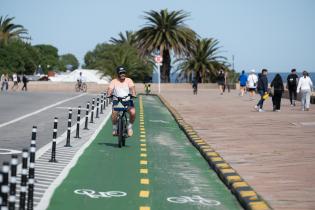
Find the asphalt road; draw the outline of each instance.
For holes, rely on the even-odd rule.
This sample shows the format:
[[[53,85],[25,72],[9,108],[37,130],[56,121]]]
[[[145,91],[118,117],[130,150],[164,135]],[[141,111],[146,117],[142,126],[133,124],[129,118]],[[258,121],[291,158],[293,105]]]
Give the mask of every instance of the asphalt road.
[[[67,127],[68,107],[76,108],[81,105],[84,109],[88,101],[92,102],[92,98],[97,96],[92,94],[72,93],[57,93],[51,92],[47,93],[39,92],[0,92],[0,164],[4,161],[9,161],[11,157],[10,151],[15,150],[20,151],[24,148],[29,148],[30,143],[32,128],[34,125],[38,127],[37,134],[37,150],[52,141],[53,123],[54,117],[58,117],[59,122],[58,125],[58,137],[65,132]],[[72,126],[76,121],[77,109],[74,109],[72,120]],[[85,116],[85,111],[81,114],[81,118]]]

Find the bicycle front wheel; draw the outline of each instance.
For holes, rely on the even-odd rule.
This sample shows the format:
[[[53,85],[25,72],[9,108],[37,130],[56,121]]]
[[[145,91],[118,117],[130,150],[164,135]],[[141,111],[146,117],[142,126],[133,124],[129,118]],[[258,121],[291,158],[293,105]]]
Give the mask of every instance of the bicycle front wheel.
[[[122,144],[124,136],[124,123],[123,119],[119,118],[118,123],[118,147],[121,148],[122,146]]]

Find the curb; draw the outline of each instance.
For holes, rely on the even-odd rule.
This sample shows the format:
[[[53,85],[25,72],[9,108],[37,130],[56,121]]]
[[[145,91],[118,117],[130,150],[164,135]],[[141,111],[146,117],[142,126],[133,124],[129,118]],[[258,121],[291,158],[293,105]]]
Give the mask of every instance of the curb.
[[[194,146],[200,153],[223,182],[231,191],[235,196],[243,207],[247,210],[272,210],[271,206],[239,175],[214,149],[199,136],[192,126],[185,122],[185,121],[180,115],[175,108],[174,108],[167,102],[165,98],[160,95],[150,94],[158,97],[171,113],[177,122],[179,126],[183,131]]]

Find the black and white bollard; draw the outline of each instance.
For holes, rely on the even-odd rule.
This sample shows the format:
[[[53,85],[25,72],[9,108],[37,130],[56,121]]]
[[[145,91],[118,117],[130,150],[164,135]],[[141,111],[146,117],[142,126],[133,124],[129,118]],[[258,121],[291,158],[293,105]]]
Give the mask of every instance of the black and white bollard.
[[[2,171],[0,171],[0,209],[1,209],[3,197],[3,193],[2,195],[1,191],[3,179]]]
[[[81,115],[80,117],[81,113],[81,106],[78,107],[77,119],[76,130],[76,134],[75,138],[80,138],[79,134],[80,126],[80,121]]]
[[[50,158],[49,162],[57,162],[56,157],[56,144],[57,134],[58,118],[56,117],[54,118],[53,131],[53,137],[52,144],[51,159]]]
[[[12,155],[11,158],[10,167],[11,173],[10,180],[9,197],[9,206],[8,204],[9,210],[13,210],[15,209],[16,197],[16,190],[17,174],[18,156],[16,155]]]
[[[92,102],[91,115],[90,123],[94,123],[94,120],[93,122],[94,118],[94,108],[95,104],[95,100],[93,97]]]
[[[70,140],[71,136],[69,135],[71,135],[71,131],[72,117],[72,109],[69,109],[68,116],[67,130],[66,145],[63,147],[71,147]]]
[[[26,196],[27,180],[27,176],[28,158],[28,149],[23,149],[22,158],[22,166],[21,181],[20,194],[19,209],[21,210],[25,210],[26,200]]]
[[[33,210],[34,204],[34,192],[35,174],[35,162],[36,146],[35,144],[31,144],[29,154],[30,158],[29,165],[28,189],[27,204],[27,210]]]
[[[96,110],[96,117],[94,118],[99,118],[99,97],[97,97]]]
[[[86,108],[85,123],[85,125],[84,130],[88,130],[88,120],[89,110],[90,104],[88,101]]]
[[[1,210],[7,210],[8,208],[8,202],[9,184],[9,162],[4,162],[2,168],[2,178],[1,195],[2,201]]]
[[[104,97],[103,99],[103,94],[101,94],[101,98],[100,101],[101,99],[100,104],[100,114],[103,114],[103,101]]]
[[[107,97],[106,93],[104,91],[103,96],[104,100],[103,101],[104,111],[106,109],[106,105]]]

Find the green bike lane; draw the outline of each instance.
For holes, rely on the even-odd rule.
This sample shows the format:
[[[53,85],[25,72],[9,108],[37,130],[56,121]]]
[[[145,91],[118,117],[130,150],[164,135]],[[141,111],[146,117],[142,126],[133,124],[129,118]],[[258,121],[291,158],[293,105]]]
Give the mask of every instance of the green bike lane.
[[[195,148],[191,144],[167,109],[160,101],[158,97],[152,96],[140,96],[137,105],[137,119],[134,125],[134,136],[128,139],[124,148],[117,148],[117,138],[111,136],[111,122],[109,121],[86,150],[66,178],[54,193],[49,206],[49,210],[71,209],[120,210],[129,210],[133,209],[146,210],[166,210],[223,209],[231,210],[236,209],[242,209],[238,202],[217,176],[210,168],[207,163]]]

